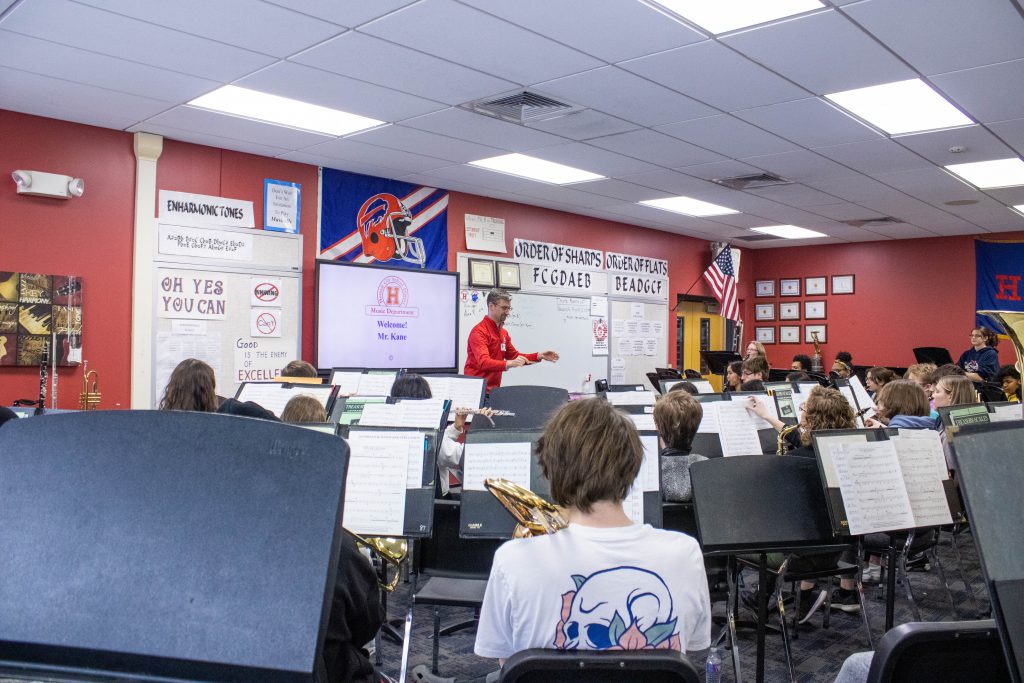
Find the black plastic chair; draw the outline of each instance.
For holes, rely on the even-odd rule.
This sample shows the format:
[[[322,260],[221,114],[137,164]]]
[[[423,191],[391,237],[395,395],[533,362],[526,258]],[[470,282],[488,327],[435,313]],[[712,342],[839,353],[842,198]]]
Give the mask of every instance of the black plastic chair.
[[[508,659],[502,669],[500,683],[701,683],[703,679],[695,666],[682,653],[672,650],[604,651],[529,649],[517,653]]]
[[[866,683],[887,683],[894,680],[903,683],[932,683],[936,681],[984,681],[988,683],[1000,683],[1011,680],[997,628],[993,620],[963,622],[907,623],[894,628],[883,636],[873,657]]]
[[[508,411],[516,414],[509,416],[493,416],[494,428],[511,428],[530,429],[543,427],[550,417],[568,402],[568,391],[562,388],[539,386],[494,387],[490,392],[487,406],[493,409]],[[491,427],[482,419],[479,425],[474,421],[474,428]]]
[[[1007,400],[1001,385],[992,383],[983,383],[979,384],[974,384],[982,401],[987,403],[992,402],[1002,402]]]

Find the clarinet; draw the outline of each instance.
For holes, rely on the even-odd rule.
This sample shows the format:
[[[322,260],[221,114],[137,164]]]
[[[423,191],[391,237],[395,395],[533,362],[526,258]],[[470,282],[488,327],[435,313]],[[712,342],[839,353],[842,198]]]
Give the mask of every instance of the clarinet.
[[[47,393],[48,367],[50,348],[48,340],[44,345],[40,363],[40,373],[39,396],[38,403],[34,411],[35,416],[42,415],[45,411],[45,404]]]

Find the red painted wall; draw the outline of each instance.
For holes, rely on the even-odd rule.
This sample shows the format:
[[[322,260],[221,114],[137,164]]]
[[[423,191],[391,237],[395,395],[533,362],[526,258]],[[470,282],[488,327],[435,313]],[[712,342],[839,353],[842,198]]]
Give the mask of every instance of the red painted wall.
[[[134,188],[134,160],[131,134],[0,110],[0,270],[82,276],[83,285],[83,356],[98,373],[103,407],[127,407],[131,401],[129,377]],[[86,190],[82,197],[65,200],[18,195],[9,174],[16,169],[43,171],[84,178]],[[35,398],[38,394],[38,369],[0,367],[0,404],[9,405],[15,398]],[[82,368],[58,369],[58,408],[75,408],[82,388]]]
[[[830,275],[855,274],[855,293],[851,295],[754,298],[751,291],[744,308],[744,319],[749,321],[747,339],[753,338],[755,326],[775,326],[786,324],[801,324],[801,341],[805,323],[827,323],[827,343],[821,345],[827,371],[837,351],[849,351],[858,365],[884,365],[904,367],[914,362],[913,347],[936,346],[948,348],[954,359],[969,346],[969,333],[975,322],[975,284],[974,237],[960,236],[943,238],[904,240],[746,251],[744,257],[750,266],[747,286],[752,288],[754,280],[775,279],[777,293],[779,278],[829,277],[827,289],[831,293]],[[809,300],[826,300],[826,321],[754,322],[754,303],[776,302],[776,317],[779,302],[800,301]],[[788,367],[794,353],[814,353],[812,344],[772,344],[766,347],[773,367]],[[991,234],[992,239],[1020,239],[1024,233]],[[1014,359],[1012,349],[1000,347],[1003,362]]]

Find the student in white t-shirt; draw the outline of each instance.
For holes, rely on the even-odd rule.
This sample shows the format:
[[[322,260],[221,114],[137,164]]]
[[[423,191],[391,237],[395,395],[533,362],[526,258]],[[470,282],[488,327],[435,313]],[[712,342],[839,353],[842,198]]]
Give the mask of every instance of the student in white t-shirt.
[[[504,659],[526,648],[585,649],[600,650],[673,649],[686,652],[710,647],[710,600],[702,553],[696,541],[687,535],[632,523],[623,510],[623,502],[640,469],[643,449],[632,420],[601,399],[585,399],[569,403],[550,420],[538,445],[539,461],[555,502],[565,509],[569,527],[552,535],[509,541],[496,552],[480,615],[474,652],[479,656]]]

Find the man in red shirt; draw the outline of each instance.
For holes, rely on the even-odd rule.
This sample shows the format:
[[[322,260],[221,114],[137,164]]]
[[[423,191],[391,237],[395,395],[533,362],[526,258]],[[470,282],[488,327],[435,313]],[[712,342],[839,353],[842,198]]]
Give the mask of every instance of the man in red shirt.
[[[528,354],[521,354],[513,345],[509,334],[504,327],[505,321],[512,309],[511,296],[507,291],[500,289],[492,289],[487,296],[487,315],[471,330],[468,341],[467,356],[463,374],[486,378],[487,390],[500,386],[502,374],[505,370],[545,360],[552,362],[558,361],[559,354],[551,350]]]

